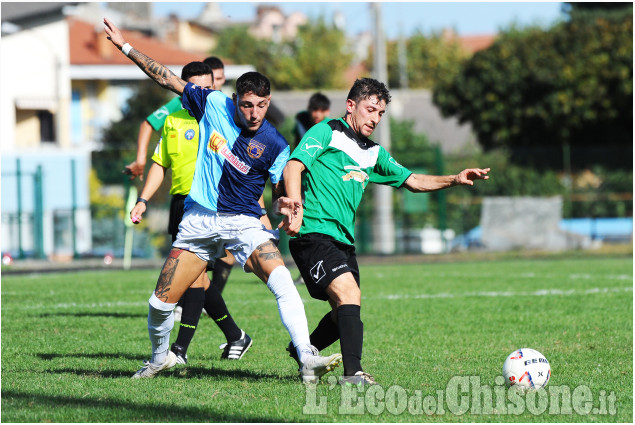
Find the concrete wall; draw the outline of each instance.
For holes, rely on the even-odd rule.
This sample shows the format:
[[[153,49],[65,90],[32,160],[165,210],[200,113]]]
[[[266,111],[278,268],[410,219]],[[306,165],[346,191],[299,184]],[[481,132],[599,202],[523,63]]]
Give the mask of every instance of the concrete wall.
[[[428,90],[391,90],[392,100],[387,109],[386,117],[392,117],[401,120],[414,120],[414,130],[419,133],[424,133],[430,138],[431,142],[440,144],[444,153],[450,153],[462,150],[467,146],[477,146],[475,137],[470,126],[466,124],[461,125],[456,118],[443,118],[438,109],[432,102],[432,93]],[[273,103],[287,116],[293,116],[299,111],[307,108],[308,99],[315,91],[302,91],[284,92],[274,91],[272,95]],[[322,91],[331,101],[331,117],[341,117],[345,112],[345,107],[348,91],[336,91],[327,90]]]
[[[67,23],[63,20],[52,22],[30,28],[25,27],[13,34],[3,35],[1,40],[2,52],[2,60],[0,66],[0,107],[1,111],[0,126],[4,131],[0,140],[0,151],[5,152],[19,150],[23,144],[32,144],[33,132],[19,133],[16,129],[16,106],[26,110],[47,109],[55,115],[55,127],[57,142],[62,147],[70,146],[69,120],[71,94],[69,72],[69,47]]]

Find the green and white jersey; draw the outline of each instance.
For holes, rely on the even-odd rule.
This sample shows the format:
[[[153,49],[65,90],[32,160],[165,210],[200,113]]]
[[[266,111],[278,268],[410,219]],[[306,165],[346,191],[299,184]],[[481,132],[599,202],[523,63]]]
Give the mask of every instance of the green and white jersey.
[[[354,244],[355,215],[365,189],[369,182],[400,187],[411,174],[409,170],[397,163],[384,148],[367,138],[359,137],[341,117],[319,123],[309,129],[289,158],[301,161],[308,168],[303,178],[302,187],[304,202],[304,217],[299,236],[311,233],[319,233],[328,235],[343,243]]]
[[[169,115],[182,109],[181,97],[179,96],[172,99],[167,103],[162,106],[149,115],[146,119],[155,131],[160,131],[164,124],[166,119]]]

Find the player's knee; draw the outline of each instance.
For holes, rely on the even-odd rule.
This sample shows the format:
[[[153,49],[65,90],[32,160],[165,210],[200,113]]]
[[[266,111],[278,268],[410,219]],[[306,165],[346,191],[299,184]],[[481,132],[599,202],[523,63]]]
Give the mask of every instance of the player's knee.
[[[361,291],[354,279],[349,279],[344,276],[340,276],[333,281],[327,288],[326,291],[332,301],[331,305],[338,307],[345,304],[361,305]]]
[[[204,270],[201,274],[190,287],[191,288],[204,288],[206,291],[210,284],[210,281],[206,271]]]

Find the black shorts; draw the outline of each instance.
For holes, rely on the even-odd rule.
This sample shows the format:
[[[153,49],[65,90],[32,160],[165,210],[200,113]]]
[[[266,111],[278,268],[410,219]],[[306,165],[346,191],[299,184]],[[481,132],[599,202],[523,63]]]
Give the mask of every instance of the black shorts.
[[[169,220],[168,227],[168,231],[172,236],[172,242],[175,242],[178,233],[179,225],[183,217],[184,213],[184,201],[187,195],[176,194],[172,196],[170,207]]]
[[[172,243],[174,243],[177,237],[179,226],[184,214],[184,202],[187,195],[176,194],[172,196],[170,204],[170,208],[168,228],[168,232],[172,237]],[[206,267],[206,271],[214,271],[214,261],[209,261]]]
[[[312,233],[288,241],[290,252],[302,276],[309,294],[315,299],[328,300],[329,298],[325,290],[332,281],[339,276],[348,272],[352,273],[359,288],[360,282],[359,270],[354,246],[340,242],[327,235],[316,233]]]

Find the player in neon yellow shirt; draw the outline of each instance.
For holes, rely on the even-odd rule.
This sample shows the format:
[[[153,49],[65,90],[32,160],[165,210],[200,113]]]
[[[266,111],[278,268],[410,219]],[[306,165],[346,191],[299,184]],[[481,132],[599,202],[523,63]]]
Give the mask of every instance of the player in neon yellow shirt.
[[[167,116],[182,109],[181,96],[177,96],[150,114],[140,125],[137,143],[137,155],[136,160],[126,166],[122,172],[131,176],[132,181],[136,176],[143,182],[143,174],[145,169],[147,152],[153,130],[156,131],[161,131],[164,125]],[[202,61],[211,67],[214,81],[214,85],[219,91],[226,81],[223,62],[217,57],[211,56]]]
[[[191,188],[196,162],[199,138],[199,125],[195,118],[184,108],[167,116],[164,123],[161,138],[152,157],[153,162],[148,173],[146,182],[138,202],[131,212],[132,221],[138,223],[146,209],[146,201],[152,197],[163,181],[167,169],[172,169],[172,174],[170,216],[168,230],[172,237],[172,243],[176,238],[179,224],[183,216],[184,201]],[[179,333],[175,342],[171,347],[177,358],[177,362],[183,364],[187,363],[187,350],[196,330],[202,310],[205,309],[224,334],[228,342],[221,358],[232,359],[240,359],[247,351],[251,345],[251,338],[236,325],[225,304],[219,289],[210,283],[205,269],[195,283],[187,290],[182,298],[183,304]],[[183,68],[182,79],[204,87],[212,88],[213,80],[210,67],[203,62],[192,62]],[[271,227],[268,221],[264,224]]]

